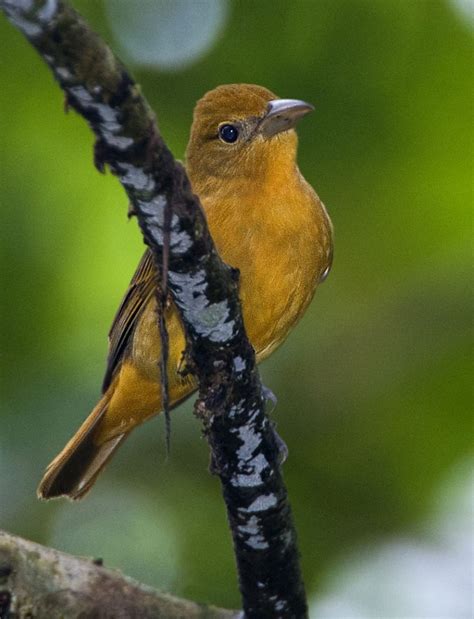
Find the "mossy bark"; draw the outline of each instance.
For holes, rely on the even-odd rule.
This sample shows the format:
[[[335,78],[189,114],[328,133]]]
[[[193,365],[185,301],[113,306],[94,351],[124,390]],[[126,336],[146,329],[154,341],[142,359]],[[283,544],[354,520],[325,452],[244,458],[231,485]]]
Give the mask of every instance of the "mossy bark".
[[[114,570],[108,569],[90,559],[75,557],[0,531],[0,618],[5,619],[187,619],[236,619],[239,613],[198,604],[174,597],[144,586]]]

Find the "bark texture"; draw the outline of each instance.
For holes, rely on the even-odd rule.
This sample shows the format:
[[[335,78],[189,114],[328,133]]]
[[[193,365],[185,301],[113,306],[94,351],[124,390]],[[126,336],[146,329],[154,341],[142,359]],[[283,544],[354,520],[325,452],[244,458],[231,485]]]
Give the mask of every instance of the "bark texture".
[[[194,619],[237,619],[239,613],[203,605],[174,597],[144,586],[114,570],[103,567],[90,559],[75,557],[0,531],[0,619]]]

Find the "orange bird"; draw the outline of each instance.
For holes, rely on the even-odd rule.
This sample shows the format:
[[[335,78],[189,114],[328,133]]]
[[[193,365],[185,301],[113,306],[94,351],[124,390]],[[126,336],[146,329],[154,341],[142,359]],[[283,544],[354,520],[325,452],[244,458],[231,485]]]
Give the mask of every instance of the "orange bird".
[[[267,89],[256,85],[239,84],[220,86],[206,94],[196,105],[186,156],[186,167],[194,192],[200,197],[212,236],[222,259],[240,271],[240,296],[245,327],[259,362],[265,359],[280,345],[303,314],[312,298],[316,287],[328,274],[332,258],[332,226],[326,210],[313,189],[302,176],[296,164],[297,136],[293,126],[314,107],[300,100],[280,99]],[[118,447],[135,427],[161,411],[162,407],[159,369],[160,347],[155,290],[156,272],[151,252],[146,250],[116,315],[109,334],[109,355],[101,399],[73,437],[47,468],[38,490],[38,497],[46,499],[62,496],[79,500],[89,491],[99,473]],[[169,335],[169,353],[168,364],[170,405],[174,408],[197,389],[196,379],[179,371],[186,341],[179,313],[171,302],[165,316]]]

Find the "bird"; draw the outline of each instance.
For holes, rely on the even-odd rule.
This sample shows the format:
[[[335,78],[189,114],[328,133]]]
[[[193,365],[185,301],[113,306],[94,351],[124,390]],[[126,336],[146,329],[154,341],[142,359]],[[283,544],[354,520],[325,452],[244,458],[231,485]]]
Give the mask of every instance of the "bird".
[[[298,167],[296,123],[315,108],[300,99],[281,99],[264,87],[251,84],[225,84],[208,91],[196,104],[185,159],[185,166],[193,191],[200,199],[212,238],[222,259],[240,272],[239,293],[245,329],[259,362],[267,358],[284,340],[306,310],[319,283],[325,279],[331,267],[333,254],[333,227],[325,207]],[[158,324],[157,271],[151,251],[147,248],[120,305],[109,333],[109,352],[101,396],[96,406],[64,448],[47,467],[37,491],[39,499],[63,497],[79,500],[87,494],[108,461],[134,428],[162,411],[162,401],[159,365],[161,346]],[[194,375],[181,371],[186,340],[178,310],[170,299],[164,310],[169,339],[168,374],[170,410],[189,397],[198,387]]]

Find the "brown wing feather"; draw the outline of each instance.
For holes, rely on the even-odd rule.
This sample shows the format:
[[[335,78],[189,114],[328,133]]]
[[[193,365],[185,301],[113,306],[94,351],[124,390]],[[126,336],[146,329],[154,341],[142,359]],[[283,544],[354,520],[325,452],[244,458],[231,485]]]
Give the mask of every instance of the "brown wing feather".
[[[124,356],[130,348],[134,332],[138,319],[154,292],[156,283],[156,269],[151,251],[147,250],[144,254],[132,279],[128,289],[120,305],[109,332],[109,351],[107,365],[102,388],[104,393],[108,389],[119,366]]]

